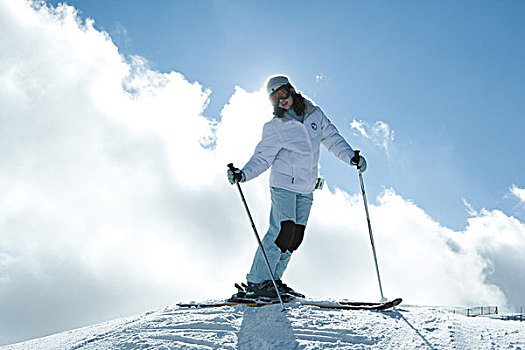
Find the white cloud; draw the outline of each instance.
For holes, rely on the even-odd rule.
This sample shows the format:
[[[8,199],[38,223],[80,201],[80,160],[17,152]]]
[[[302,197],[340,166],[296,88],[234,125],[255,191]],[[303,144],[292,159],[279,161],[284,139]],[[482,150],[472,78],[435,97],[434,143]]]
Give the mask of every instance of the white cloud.
[[[483,274],[486,282],[494,285],[504,292],[510,306],[515,309],[523,303],[523,290],[525,290],[525,279],[518,277],[525,275],[524,269],[525,265],[525,225],[516,218],[507,215],[499,210],[490,210],[482,209],[480,214],[469,219],[467,229],[461,234],[456,234],[457,241],[464,250],[474,252],[487,261],[487,265]]]
[[[467,213],[471,216],[477,216],[479,215],[477,211],[474,208],[466,199],[462,197],[461,199],[467,210]]]
[[[377,121],[372,124],[365,121],[352,119],[354,120],[350,124],[351,129],[354,129],[356,135],[360,135],[372,141],[376,145],[381,147],[387,155],[389,155],[392,144],[395,138],[395,131],[390,128],[389,124],[382,121]]]
[[[177,72],[162,73],[151,70],[143,58],[135,57],[126,63],[109,37],[77,19],[73,8],[61,5],[56,10],[33,8],[26,3],[2,0],[0,15],[0,143],[1,170],[0,175],[0,315],[0,344],[175,303],[179,300],[218,298],[233,293],[232,283],[244,279],[257,245],[236,189],[226,181],[226,163],[244,165],[260,138],[263,124],[272,114],[264,90],[249,93],[238,86],[221,114],[221,122],[207,120],[202,114],[211,92]],[[524,275],[524,228],[521,222],[498,211],[482,211],[471,218],[464,232],[456,232],[439,225],[415,205],[388,189],[370,207],[386,296],[402,296],[410,303],[437,304],[517,304],[524,286],[514,277]],[[294,287],[312,296],[377,300],[378,293],[361,197],[327,189],[317,192],[305,242],[295,255],[285,277]],[[242,186],[261,236],[266,230],[269,211],[268,173]],[[354,129],[387,149],[394,135],[386,123],[353,122]]]
[[[518,199],[521,203],[521,204],[525,204],[525,189],[522,189],[516,186],[517,185],[512,185],[510,189],[510,193]]]
[[[323,83],[321,82],[326,81],[326,77],[327,78],[325,74],[321,73],[320,74],[316,74],[315,77],[316,83]]]
[[[371,138],[371,136],[370,136],[365,128],[365,125],[368,125],[363,122],[364,121],[357,121],[354,119],[350,124],[351,129],[355,129],[360,135],[365,137],[367,138]]]
[[[404,199],[391,190],[387,190],[378,199],[378,205],[370,205],[371,220],[385,292],[389,297],[402,296],[410,303],[441,305],[470,305],[505,304],[506,298],[501,288],[495,284],[487,283],[491,278],[512,281],[512,277],[503,271],[493,271],[493,257],[482,254],[484,246],[476,234],[477,223],[490,217],[491,213],[485,212],[479,218],[472,218],[465,232],[456,232],[440,225],[414,204]],[[304,250],[297,253],[297,262],[290,267],[290,275],[309,276],[303,281],[297,280],[296,285],[304,284],[303,289],[313,289],[308,281],[331,281],[326,283],[317,283],[312,291],[319,296],[349,297],[359,299],[368,299],[379,295],[362,200],[359,195],[350,196],[339,189],[334,193],[325,190],[317,193]],[[523,241],[523,226],[515,226],[515,218],[501,217],[501,225],[510,225],[508,233]],[[494,228],[486,228],[485,235],[494,234]]]

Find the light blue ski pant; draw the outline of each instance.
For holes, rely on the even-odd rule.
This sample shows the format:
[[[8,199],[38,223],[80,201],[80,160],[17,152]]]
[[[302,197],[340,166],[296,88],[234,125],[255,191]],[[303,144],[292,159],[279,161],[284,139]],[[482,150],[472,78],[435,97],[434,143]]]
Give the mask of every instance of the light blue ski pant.
[[[288,231],[287,227],[298,225],[302,225],[302,233],[304,233],[304,227],[306,226],[313,200],[313,193],[303,194],[294,192],[281,188],[271,187],[271,202],[270,225],[268,230],[262,241],[262,244],[269,262],[270,267],[276,280],[280,280],[288,264],[292,254],[290,250],[283,251],[282,236],[282,228]],[[270,280],[271,278],[262,253],[258,246],[250,271],[247,275],[247,282],[258,283],[266,280]],[[281,248],[276,242],[281,233],[279,241]],[[302,235],[300,241],[296,245],[298,246],[302,240]],[[294,251],[297,247],[289,248]]]

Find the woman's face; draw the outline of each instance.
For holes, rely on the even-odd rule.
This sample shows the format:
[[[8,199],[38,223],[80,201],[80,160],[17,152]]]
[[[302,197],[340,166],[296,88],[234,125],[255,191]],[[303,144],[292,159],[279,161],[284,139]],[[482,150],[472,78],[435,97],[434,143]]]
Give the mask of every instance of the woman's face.
[[[279,108],[280,107],[284,109],[288,110],[292,107],[293,101],[293,99],[291,95],[286,99],[281,99],[279,104]]]
[[[274,105],[278,104],[279,107],[287,110],[291,108],[293,104],[293,99],[289,87],[283,86],[269,98]]]

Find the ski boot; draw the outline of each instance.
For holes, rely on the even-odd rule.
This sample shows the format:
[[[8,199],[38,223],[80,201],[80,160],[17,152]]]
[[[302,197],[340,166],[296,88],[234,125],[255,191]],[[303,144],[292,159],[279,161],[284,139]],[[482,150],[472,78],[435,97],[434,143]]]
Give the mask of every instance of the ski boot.
[[[248,284],[245,288],[248,294],[252,294],[261,300],[265,300],[269,299],[273,300],[277,300],[278,298],[273,282],[271,280],[267,280],[259,283],[248,282]],[[286,302],[290,301],[295,298],[279,286],[279,283],[276,281],[279,291],[279,293],[283,301]]]
[[[292,296],[301,298],[305,298],[305,295],[301,294],[302,293],[297,292],[287,285],[280,280],[276,280],[276,282],[279,288],[279,290],[282,294],[284,293]]]

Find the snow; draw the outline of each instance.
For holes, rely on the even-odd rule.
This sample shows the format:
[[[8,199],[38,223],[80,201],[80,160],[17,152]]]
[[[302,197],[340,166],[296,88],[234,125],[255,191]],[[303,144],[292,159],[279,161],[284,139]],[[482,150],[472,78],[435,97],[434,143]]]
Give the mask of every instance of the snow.
[[[174,306],[136,316],[124,318],[3,347],[2,350],[37,349],[255,349],[259,350],[270,349],[517,349],[525,350],[525,323],[499,320],[487,317],[468,317],[452,313],[439,308],[400,305],[397,309],[385,312],[367,311],[330,310],[290,303],[288,311],[282,313],[280,304],[255,308],[242,305],[213,308],[182,308]]]

